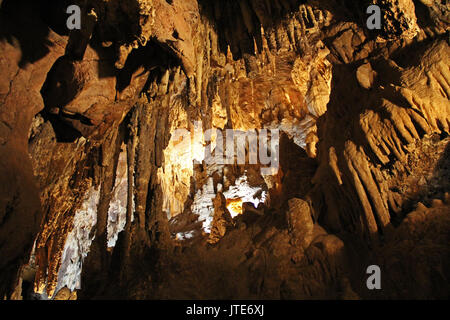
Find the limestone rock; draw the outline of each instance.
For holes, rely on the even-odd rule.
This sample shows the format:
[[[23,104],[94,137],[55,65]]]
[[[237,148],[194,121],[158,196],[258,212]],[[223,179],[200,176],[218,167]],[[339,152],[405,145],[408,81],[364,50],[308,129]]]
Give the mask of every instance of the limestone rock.
[[[370,63],[367,63],[362,65],[357,69],[356,76],[358,81],[361,86],[362,87],[366,89],[370,89],[372,86],[374,82],[376,75],[371,66]]]
[[[411,0],[402,0],[394,2],[387,0],[374,0],[373,3],[380,6],[383,17],[382,29],[386,37],[390,39],[397,36],[410,39],[414,38],[418,34],[419,28],[415,11],[415,3]]]
[[[309,205],[306,201],[299,199],[290,199],[289,202],[289,209],[287,213],[287,218],[289,231],[294,245],[298,246],[303,249],[307,248],[313,239],[313,235],[314,223],[311,216],[311,210]]]
[[[80,31],[67,31],[64,0],[0,0],[0,177],[0,297],[27,299],[39,294],[20,290],[34,280],[34,289],[67,300],[75,286],[81,298],[192,299],[320,299],[447,298],[449,285],[441,270],[448,270],[449,110],[450,87],[448,34],[449,12],[447,1],[431,0],[304,1],[276,0],[203,1],[197,0],[80,0],[84,24]],[[246,164],[237,163],[237,156],[221,157],[220,136],[206,142],[205,130],[220,129],[226,138],[232,136],[226,129],[255,134],[261,139],[267,129],[274,142],[269,153],[262,142],[241,141],[234,147],[245,155]],[[369,292],[364,288],[366,266],[379,263],[388,282],[381,292]],[[383,15],[382,30],[367,30],[367,5],[380,5]],[[261,160],[270,156],[277,160],[269,174]],[[214,164],[204,160],[208,142],[216,157]],[[257,150],[257,163],[250,163],[249,149]]]
[[[216,244],[224,236],[226,232],[228,227],[232,225],[232,219],[230,214],[226,206],[226,200],[222,193],[217,193],[217,194],[213,201],[214,209],[214,216],[211,228],[211,232],[208,239],[208,243],[212,244]]]
[[[55,294],[54,300],[77,300],[77,296],[76,291],[71,292],[67,287],[65,287],[61,289]]]

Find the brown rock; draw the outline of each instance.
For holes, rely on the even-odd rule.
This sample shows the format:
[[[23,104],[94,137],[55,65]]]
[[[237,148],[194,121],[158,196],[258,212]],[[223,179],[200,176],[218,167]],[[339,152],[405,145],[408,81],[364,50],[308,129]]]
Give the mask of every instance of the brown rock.
[[[311,216],[311,210],[309,205],[306,201],[299,199],[294,198],[294,199],[289,200],[289,209],[287,213],[287,218],[288,226],[292,244],[301,248],[306,249],[309,245],[313,239],[313,234],[314,224],[313,220]]]
[[[208,243],[215,244],[219,242],[221,238],[223,238],[226,233],[228,227],[232,225],[232,218],[226,206],[226,200],[222,193],[219,191],[213,201],[214,209],[214,216],[211,228],[211,232],[208,239]]]
[[[372,86],[374,82],[376,75],[370,64],[371,63],[367,63],[362,65],[357,69],[356,75],[358,82],[361,86],[362,87],[366,89],[370,89]]]
[[[443,272],[448,264],[448,206],[431,199],[448,197],[447,150],[449,127],[449,46],[442,34],[448,32],[448,4],[438,0],[402,0],[344,1],[310,1],[299,5],[294,1],[241,0],[237,1],[162,0],[84,1],[83,18],[89,19],[81,31],[71,32],[67,43],[64,11],[59,1],[0,0],[0,176],[3,182],[0,186],[0,296],[17,288],[11,299],[22,295],[16,272],[27,259],[35,239],[36,289],[51,294],[60,284],[61,261],[69,231],[86,229],[73,227],[75,213],[83,204],[87,189],[98,189],[99,205],[89,213],[96,215],[95,239],[83,264],[82,298],[113,296],[140,298],[336,299],[373,298],[448,297],[448,286]],[[212,128],[244,130],[281,129],[280,166],[274,176],[261,176],[259,165],[193,163],[192,151],[172,137],[177,128],[192,129],[197,120],[202,120],[204,130]],[[235,229],[219,186],[227,191],[244,172],[265,202],[257,209],[244,202],[253,195],[235,196],[235,210],[248,212],[238,218],[241,227]],[[368,261],[381,264],[386,283],[381,293],[367,292],[361,277]],[[121,145],[126,146],[127,203],[112,203]],[[120,207],[127,221],[115,248],[107,248],[109,209]],[[366,6],[369,2],[382,6],[383,30],[369,31],[364,24]],[[201,213],[208,217],[215,210],[210,237],[196,237],[203,226],[191,209],[201,189]],[[66,288],[57,294],[58,299],[74,298]],[[182,231],[184,240],[175,241],[170,237]],[[199,150],[203,142],[199,140],[193,153],[201,158]],[[86,242],[70,237],[73,246]],[[418,203],[418,209],[404,217]]]

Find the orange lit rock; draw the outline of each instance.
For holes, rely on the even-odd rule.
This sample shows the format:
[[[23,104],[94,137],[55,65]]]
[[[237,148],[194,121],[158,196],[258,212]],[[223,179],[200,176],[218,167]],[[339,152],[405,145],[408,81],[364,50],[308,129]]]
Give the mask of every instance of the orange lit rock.
[[[227,199],[226,202],[226,206],[228,210],[231,214],[233,216],[237,216],[243,213],[243,201],[240,199]]]

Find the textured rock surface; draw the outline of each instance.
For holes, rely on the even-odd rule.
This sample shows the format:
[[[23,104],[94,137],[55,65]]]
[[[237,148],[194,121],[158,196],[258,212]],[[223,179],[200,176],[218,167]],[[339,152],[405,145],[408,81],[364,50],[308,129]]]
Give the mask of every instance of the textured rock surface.
[[[226,234],[227,227],[232,226],[232,219],[230,214],[226,206],[226,200],[222,193],[217,193],[217,194],[213,201],[214,211],[214,218],[212,222],[212,227],[210,235],[207,243],[213,244],[218,243],[222,237]]]
[[[45,298],[63,299],[88,298],[192,298],[299,299],[446,298],[449,292],[448,269],[449,164],[450,86],[449,9],[447,1],[429,0],[300,1],[292,0],[246,0],[224,1],[188,0],[98,0],[78,1],[83,10],[81,31],[68,32],[65,26],[67,1],[3,0],[0,5],[0,174],[3,183],[0,187],[0,295],[15,299],[35,297],[25,286],[29,284]],[[280,129],[278,169],[264,175],[260,164],[238,164],[236,157],[223,164],[205,162],[205,131],[218,128],[228,138],[227,129],[261,133],[263,129]],[[372,264],[380,265],[390,283],[382,292],[370,292],[365,286],[365,269]],[[366,9],[373,3],[382,8],[382,30],[367,30]],[[188,140],[179,140],[178,128],[190,133]],[[221,140],[215,137],[212,146],[218,152]]]
[[[287,219],[288,229],[293,239],[292,241],[295,246],[298,246],[303,248],[307,248],[312,241],[314,224],[312,219],[309,205],[306,201],[299,199],[292,199],[288,201],[289,209],[287,213]]]

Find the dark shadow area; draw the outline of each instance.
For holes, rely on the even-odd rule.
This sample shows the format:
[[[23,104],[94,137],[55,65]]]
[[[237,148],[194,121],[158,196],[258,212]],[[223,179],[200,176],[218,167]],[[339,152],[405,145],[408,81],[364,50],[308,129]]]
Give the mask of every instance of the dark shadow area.
[[[391,55],[391,59],[398,65],[403,68],[407,68],[416,66],[420,66],[421,59],[426,51],[429,49],[431,44],[436,42],[440,40],[444,40],[448,39],[448,35],[444,34],[433,37],[429,37],[422,41],[415,41],[411,44],[397,50]]]
[[[308,157],[307,153],[283,132],[280,138],[280,166],[283,172],[282,185],[280,204],[286,204],[289,199],[296,198],[304,199],[310,190],[313,188],[312,179],[317,169],[318,165],[317,160],[312,158]]]
[[[417,19],[417,24],[418,24],[420,28],[424,29],[428,27],[433,26],[435,25],[434,21],[432,18],[428,7],[422,3],[422,1],[417,0],[413,0],[415,8],[415,12]],[[442,1],[442,5],[443,4],[447,1]]]
[[[58,114],[51,114],[44,111],[41,114],[45,121],[49,121],[51,124],[55,133],[58,142],[63,143],[72,143],[82,136],[81,133],[68,123],[66,123],[62,117]]]
[[[61,116],[59,108],[67,104],[74,99],[78,91],[77,83],[74,83],[70,77],[73,73],[73,66],[68,58],[63,56],[58,58],[50,70],[45,81],[41,91],[45,107],[41,114],[46,121],[50,121],[53,127],[58,142],[68,143],[72,143],[81,136],[81,133],[65,122]]]
[[[46,25],[50,28],[56,33],[62,36],[67,36],[69,33],[66,23],[69,16],[67,13],[67,8],[71,5],[76,4],[77,0],[41,0],[37,1],[33,1],[39,3],[39,13]]]
[[[0,42],[5,40],[13,46],[17,40],[20,47],[22,55],[19,64],[19,68],[24,68],[27,64],[36,62],[46,56],[49,52],[49,48],[53,44],[48,40],[49,30],[42,20],[39,14],[42,10],[40,1],[24,0],[4,0],[0,12]]]
[[[129,56],[123,69],[117,71],[117,92],[121,92],[127,88],[131,83],[133,75],[140,69],[144,70],[141,74],[151,71],[152,76],[149,77],[149,81],[153,81],[156,74],[159,74],[159,78],[163,74],[162,70],[170,69],[181,65],[181,63],[175,55],[168,49],[161,46],[161,44],[154,40],[151,40],[145,47],[141,47],[135,50],[133,50]],[[144,87],[144,91],[148,88],[146,87]]]
[[[72,77],[75,71],[74,70],[73,61],[66,56],[62,56],[56,60],[49,72],[41,90],[41,94],[43,98],[46,110],[63,107],[73,100],[79,92],[79,84]]]

